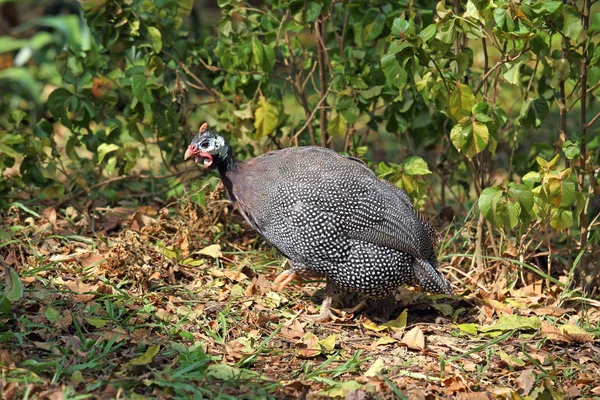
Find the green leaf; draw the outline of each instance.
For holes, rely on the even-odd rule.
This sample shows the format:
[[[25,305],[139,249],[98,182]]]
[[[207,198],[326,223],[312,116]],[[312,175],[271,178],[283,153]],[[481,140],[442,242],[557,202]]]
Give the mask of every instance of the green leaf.
[[[331,120],[327,129],[327,131],[330,135],[335,136],[341,136],[345,134],[346,132],[346,121],[342,114],[341,113],[337,113],[337,115]]]
[[[264,52],[262,43],[254,36],[252,39],[252,54],[253,64],[258,67],[262,66],[263,61],[264,57]]]
[[[493,187],[488,187],[481,192],[478,204],[481,211],[488,221],[495,223],[495,209],[494,204],[498,202],[498,201],[502,195],[502,191],[500,189]]]
[[[98,146],[97,152],[98,156],[98,164],[101,164],[105,157],[108,153],[116,151],[120,149],[120,146],[119,146],[115,144],[103,143]]]
[[[106,320],[100,318],[86,317],[85,318],[86,322],[92,326],[96,328],[102,328],[106,326]]]
[[[456,326],[462,331],[467,333],[468,334],[476,336],[478,332],[477,328],[477,325],[473,323],[463,323],[465,324],[460,324]]]
[[[66,89],[60,88],[53,91],[48,98],[47,105],[50,111],[54,117],[58,119],[66,126],[71,128],[71,122],[68,117],[67,112],[67,105],[68,101],[72,98],[73,94]]]
[[[564,20],[563,27],[563,34],[569,38],[574,41],[578,42],[583,31],[583,27],[579,13],[573,6],[569,5],[563,5],[563,16]]]
[[[490,326],[485,326],[479,327],[479,331],[483,332],[500,331],[504,332],[514,330],[535,330],[539,329],[541,325],[541,321],[536,317],[525,317],[517,315],[507,315],[499,318],[499,320],[494,324]]]
[[[532,188],[536,185],[534,184],[537,183],[541,181],[541,176],[539,172],[534,171],[530,171],[522,177],[522,181],[529,187]]]
[[[385,26],[386,18],[385,14],[379,13],[376,18],[372,22],[368,24],[363,27],[363,34],[366,40],[368,41],[376,39],[380,36]]]
[[[521,367],[525,365],[525,362],[518,358],[512,356],[508,354],[501,349],[498,349],[498,354],[501,360],[505,362],[508,365],[512,367],[519,366]]]
[[[397,59],[395,54],[387,54],[381,58],[381,67],[388,81],[392,83],[396,87],[399,89],[403,89],[407,85],[408,76],[405,69],[403,69]]]
[[[549,109],[547,101],[541,98],[535,98],[533,99],[529,99],[523,106],[519,118],[519,123],[523,126],[527,128],[535,127],[539,128],[549,113]]]
[[[473,3],[479,11],[484,11],[488,6],[490,2],[489,0],[472,0]]]
[[[258,138],[262,137],[267,136],[274,132],[277,126],[278,122],[278,113],[276,108],[266,100],[264,96],[260,96],[258,106],[255,111],[254,114],[255,119],[254,126],[256,129]]]
[[[135,97],[141,102],[145,104],[150,104],[154,102],[154,99],[150,91],[147,87],[148,81],[148,77],[143,74],[136,74],[131,77],[131,85],[132,91]]]
[[[134,359],[129,362],[129,364],[134,365],[146,365],[151,363],[156,355],[157,355],[160,349],[160,345],[154,345],[149,347],[145,353],[141,356]]]
[[[48,320],[51,324],[55,324],[62,316],[60,312],[56,309],[52,307],[47,307],[45,311],[44,310],[44,314]]]
[[[139,142],[143,144],[146,144],[145,139],[138,126],[138,123],[136,119],[130,119],[127,124],[127,131],[132,138]]]
[[[372,87],[366,90],[358,90],[358,93],[365,99],[370,99],[381,94],[383,87],[384,86],[372,86]]]
[[[521,85],[521,78],[520,67],[524,64],[522,63],[524,62],[521,61],[510,64],[507,64],[507,70],[503,75],[506,80],[510,83],[514,85]]]
[[[23,297],[23,285],[17,272],[12,268],[10,266],[4,265],[5,279],[5,297],[12,302],[19,300]]]
[[[437,29],[436,25],[434,24],[430,24],[424,29],[420,32],[419,37],[425,42],[429,41],[431,39],[436,35]]]
[[[354,123],[358,118],[360,113],[360,109],[356,106],[353,104],[348,108],[346,109],[341,112],[343,116],[350,125],[354,124]]]
[[[529,188],[529,187],[523,184],[519,184],[511,183],[508,189],[508,195],[512,198],[518,201],[525,209],[528,213],[532,212],[533,205],[534,203],[533,194]]]
[[[315,21],[319,16],[321,12],[322,5],[318,2],[313,1],[309,1],[300,13],[298,13],[302,15],[296,15],[296,18],[299,17],[301,23],[310,23]]]
[[[588,79],[587,84],[588,82],[588,88],[591,88],[597,85],[600,81],[600,67],[591,67],[588,73]],[[600,13],[596,14],[600,16]]]
[[[515,203],[506,201],[502,205],[501,210],[501,214],[503,222],[503,226],[511,229],[515,228],[519,221],[519,217],[521,210],[520,203],[516,202]]]
[[[191,14],[193,8],[194,0],[178,0],[177,2],[179,7],[178,11],[178,15],[183,17],[187,16]]]
[[[450,135],[452,142],[459,152],[463,153],[470,159],[485,149],[489,141],[489,131],[486,125],[472,119],[471,123],[464,126],[460,124],[455,125],[451,131]]]
[[[593,13],[593,18],[589,28],[588,35],[592,35],[595,33],[600,31],[600,13],[596,12]]]
[[[161,51],[162,47],[162,36],[160,31],[156,27],[150,26],[147,29],[149,34],[152,47],[155,53],[159,53]]]
[[[0,142],[0,154],[5,154],[8,156],[16,159],[22,156],[22,153],[17,151],[12,147],[8,145],[3,142]]]
[[[263,45],[264,57],[262,68],[265,72],[271,72],[274,66],[276,61],[276,57],[275,52],[272,46],[270,45]]]
[[[507,13],[505,8],[499,7],[493,11],[494,20],[498,28],[502,30],[505,24],[507,17]]]
[[[560,207],[569,207],[575,203],[576,199],[576,189],[575,182],[568,180],[562,180],[561,183],[562,198],[560,203]]]
[[[573,218],[571,210],[566,210],[554,208],[551,210],[550,221],[550,225],[557,230],[561,231],[570,227],[573,225]]]
[[[429,169],[427,164],[425,160],[418,156],[409,156],[402,164],[404,173],[410,175],[425,175],[433,173]]]
[[[391,31],[392,35],[396,37],[402,37],[411,29],[411,25],[407,20],[400,18],[396,18],[393,23]]]
[[[227,381],[241,377],[240,376],[240,370],[236,368],[230,366],[226,364],[215,364],[209,366],[206,371],[206,376],[220,380]]]
[[[461,76],[465,73],[469,66],[469,57],[465,52],[461,52],[457,54],[456,54],[454,58],[455,63],[456,61],[457,69],[457,76]]]
[[[457,85],[455,89],[450,96],[449,101],[449,111],[452,116],[458,121],[464,117],[471,115],[471,110],[476,103],[477,103],[475,97],[472,92],[470,87],[461,83],[457,83]]]
[[[570,140],[568,140],[563,143],[562,147],[563,151],[564,152],[567,159],[572,160],[578,158],[580,155],[580,147],[579,142],[574,143]]]

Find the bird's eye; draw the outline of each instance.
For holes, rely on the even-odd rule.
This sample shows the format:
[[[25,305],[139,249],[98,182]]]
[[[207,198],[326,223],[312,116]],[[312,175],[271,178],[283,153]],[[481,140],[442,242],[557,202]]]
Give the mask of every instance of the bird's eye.
[[[200,145],[201,148],[203,149],[207,149],[209,147],[209,143],[205,141],[206,142],[202,142]]]

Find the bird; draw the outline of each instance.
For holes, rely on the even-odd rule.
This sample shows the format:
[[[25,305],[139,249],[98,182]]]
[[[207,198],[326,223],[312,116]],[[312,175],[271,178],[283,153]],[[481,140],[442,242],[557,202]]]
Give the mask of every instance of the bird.
[[[232,148],[224,137],[210,130],[205,122],[192,140],[185,153],[184,160],[191,159],[209,169],[218,171],[229,198],[252,228],[288,259],[291,268],[278,275],[272,285],[273,290],[282,291],[291,281],[317,277],[326,280],[324,297],[319,314],[312,317],[319,322],[335,317],[331,312],[332,298],[336,292],[354,291],[371,300],[383,299],[403,284],[413,283],[432,293],[453,294],[452,284],[439,272],[435,247],[439,238],[434,228],[414,206],[409,196],[401,189],[380,178],[358,158],[341,155],[330,149],[314,146],[293,147],[271,151],[241,162],[235,158]]]

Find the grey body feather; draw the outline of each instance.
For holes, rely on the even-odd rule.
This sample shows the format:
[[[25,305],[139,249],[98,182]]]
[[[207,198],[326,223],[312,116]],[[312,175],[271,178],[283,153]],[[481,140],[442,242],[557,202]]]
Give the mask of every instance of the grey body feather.
[[[414,208],[409,197],[400,189],[380,179],[360,160],[341,156],[333,151],[317,147],[301,147],[275,151],[237,164],[235,170],[225,172],[223,177],[231,197],[251,226],[290,259],[293,268],[298,274],[324,276],[341,289],[354,290],[373,298],[382,298],[403,283],[414,282],[431,292],[451,293],[451,287],[437,269],[437,260],[434,247],[437,241],[437,234],[431,226]]]

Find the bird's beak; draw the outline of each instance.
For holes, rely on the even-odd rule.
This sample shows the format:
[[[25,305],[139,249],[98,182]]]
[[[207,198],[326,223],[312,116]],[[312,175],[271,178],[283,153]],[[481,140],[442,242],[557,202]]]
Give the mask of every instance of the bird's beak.
[[[191,157],[195,155],[196,150],[195,145],[190,145],[187,149],[184,156],[184,160],[186,160]]]

